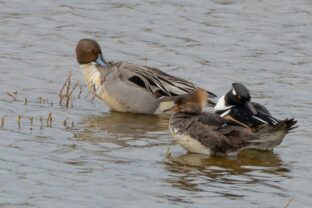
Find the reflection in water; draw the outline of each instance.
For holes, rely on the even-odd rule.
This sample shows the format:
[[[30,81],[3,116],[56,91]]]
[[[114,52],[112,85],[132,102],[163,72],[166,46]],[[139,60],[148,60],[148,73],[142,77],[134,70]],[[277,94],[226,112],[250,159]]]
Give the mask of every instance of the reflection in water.
[[[145,132],[149,132],[162,131],[168,129],[168,117],[164,116],[157,116],[140,114],[126,113],[113,112],[109,113],[104,113],[101,115],[94,115],[83,119],[82,123],[85,123],[87,127],[96,129],[97,130],[106,131],[113,134],[126,134],[131,135],[144,134]]]
[[[210,187],[215,187],[215,193],[223,195],[226,197],[242,197],[239,195],[235,195],[228,196],[228,193],[219,193],[218,190],[222,187],[238,184],[256,184],[260,183],[265,184],[267,180],[271,180],[274,177],[290,178],[288,175],[289,170],[281,160],[278,155],[271,152],[264,152],[253,150],[246,151],[242,151],[237,157],[211,157],[199,154],[186,154],[171,158],[165,162],[166,169],[173,175],[166,181],[173,186],[182,190],[195,191],[203,191],[201,187],[205,189],[208,183]],[[204,186],[200,185],[207,184]]]
[[[102,142],[104,141],[123,146],[124,147],[129,146],[129,142],[132,140],[132,145],[146,146],[146,145],[150,144],[153,139],[158,139],[160,136],[167,135],[166,131],[168,127],[168,116],[157,116],[140,114],[126,113],[110,112],[112,113],[104,113],[101,115],[95,115],[83,118],[80,124],[83,127],[80,127],[79,132],[75,132],[79,140],[84,140]]]

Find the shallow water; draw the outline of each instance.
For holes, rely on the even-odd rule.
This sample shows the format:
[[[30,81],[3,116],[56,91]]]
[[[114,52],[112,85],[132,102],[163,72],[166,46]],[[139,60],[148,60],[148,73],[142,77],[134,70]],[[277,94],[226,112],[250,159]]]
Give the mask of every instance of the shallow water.
[[[311,207],[312,201],[311,123],[312,33],[312,2],[307,0],[264,1],[224,0],[202,1],[82,1],[34,1],[0,0],[0,117],[6,115],[4,127],[0,129],[0,207],[198,207],[285,207],[288,202],[290,207]],[[81,71],[75,60],[74,48],[78,40],[84,37],[93,38],[99,41],[107,60],[123,60],[155,66],[165,71],[185,78],[220,95],[228,90],[234,81],[243,82],[249,87],[256,101],[266,104],[275,116],[282,118],[296,116],[300,126],[294,133],[288,135],[282,144],[273,153],[252,151],[246,151],[233,158],[211,158],[201,155],[188,154],[173,142],[167,131],[167,117],[161,117],[116,113],[110,113],[107,107],[97,100],[91,101],[84,86],[81,98],[77,99],[78,91],[74,92],[72,110],[58,105],[59,99],[58,94],[69,72],[73,74],[73,80],[82,80]],[[53,118],[52,127],[46,127],[46,120],[51,111]],[[171,158],[165,158],[169,147],[171,152]],[[19,127],[17,120],[18,115],[22,116]],[[11,93],[17,100],[13,100],[6,92]],[[34,117],[32,126],[29,117]],[[23,105],[27,97],[27,105]]]

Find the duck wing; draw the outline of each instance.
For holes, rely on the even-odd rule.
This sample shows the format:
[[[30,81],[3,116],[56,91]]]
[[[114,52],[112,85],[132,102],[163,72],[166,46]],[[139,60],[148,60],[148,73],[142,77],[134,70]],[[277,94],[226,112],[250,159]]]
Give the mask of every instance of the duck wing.
[[[224,115],[222,116],[228,120],[230,120],[234,123],[244,126],[252,127],[256,127],[263,124],[268,124],[273,126],[277,124],[280,120],[279,120],[275,118],[268,112],[266,108],[259,104],[256,104],[256,107],[257,113],[255,116],[247,107],[243,106],[235,106],[228,110],[226,115],[222,114]]]
[[[197,122],[199,122],[203,125],[216,126],[220,126],[227,125],[228,123],[228,121],[220,116],[216,114],[207,112],[204,112],[199,115],[198,116]]]
[[[119,68],[122,72],[124,79],[138,86],[143,88],[152,94],[156,99],[163,97],[170,96],[176,96],[189,93],[193,91],[197,88],[193,83],[178,77],[175,77],[159,70],[159,69],[151,67],[128,63],[125,62],[120,65]],[[212,97],[216,97],[216,95],[208,91],[206,92]],[[212,105],[216,104],[211,101],[210,104]]]
[[[236,153],[242,149],[249,145],[249,141],[258,139],[256,135],[251,132],[250,130],[240,126],[225,125],[219,126],[213,126],[200,122],[196,121],[189,127],[188,132],[191,137],[197,140],[203,145],[207,147],[211,150],[211,155],[223,155]]]
[[[258,112],[262,114],[271,115],[271,114],[267,108],[261,104],[256,102],[251,102],[251,103],[256,110]]]

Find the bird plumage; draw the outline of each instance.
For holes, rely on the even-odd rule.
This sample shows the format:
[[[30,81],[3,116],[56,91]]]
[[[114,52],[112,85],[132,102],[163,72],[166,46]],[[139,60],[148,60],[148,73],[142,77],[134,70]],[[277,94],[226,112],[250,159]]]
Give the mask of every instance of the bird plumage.
[[[201,153],[213,155],[228,155],[235,154],[244,149],[250,149],[271,150],[281,143],[286,134],[291,130],[295,128],[296,121],[293,119],[286,119],[273,126],[266,124],[262,124],[254,129],[238,125],[232,124],[232,122],[213,113],[203,112],[198,112],[198,109],[181,112],[181,109],[190,109],[185,107],[191,102],[193,96],[198,96],[192,93],[188,97],[184,97],[179,103],[179,98],[175,103],[174,113],[172,115],[170,119],[169,126],[170,131],[176,139],[176,141],[188,151],[196,153]]]
[[[259,125],[263,124],[276,125],[280,120],[272,116],[270,112],[267,109],[267,108],[260,104],[255,102],[251,102],[251,97],[248,89],[243,85],[239,83],[232,83],[232,89],[228,93],[220,98],[219,99],[214,109],[215,113],[231,121],[240,125],[244,125],[253,128]]]
[[[156,68],[142,65],[125,62],[106,62],[102,55],[102,53],[99,45],[96,41],[88,39],[81,39],[76,48],[77,59],[83,70],[84,79],[87,84],[90,91],[96,96],[103,100],[111,109],[116,111],[140,113],[151,114],[160,114],[164,113],[162,107],[169,105],[170,101],[172,106],[176,96],[189,93],[193,91],[197,88],[193,83],[184,79],[170,75]],[[208,91],[206,92],[212,97],[216,97],[216,95]],[[210,106],[214,106],[215,102],[209,101]],[[163,105],[163,101],[165,101],[165,105]]]

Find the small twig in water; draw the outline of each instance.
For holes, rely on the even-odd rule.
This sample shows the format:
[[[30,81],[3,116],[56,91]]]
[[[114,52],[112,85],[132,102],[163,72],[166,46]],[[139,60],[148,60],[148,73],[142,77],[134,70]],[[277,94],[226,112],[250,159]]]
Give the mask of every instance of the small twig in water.
[[[165,156],[167,156],[165,157],[169,159],[171,157],[172,153],[170,152],[170,148],[168,146],[167,149]]]
[[[68,82],[70,77],[68,76],[61,89],[59,93],[60,101],[59,99],[59,104],[62,105],[63,97],[64,99],[63,91]]]
[[[66,96],[70,95],[69,94],[71,83],[71,75],[72,77],[71,73],[71,71],[68,76],[68,79],[66,92]]]
[[[42,103],[43,98],[40,96],[41,97],[37,97],[38,103]]]
[[[31,117],[33,116],[29,117],[30,122],[30,126],[33,126],[33,117]]]
[[[31,117],[33,116],[29,117],[30,123],[30,130],[32,130],[33,129],[32,125],[33,127],[33,117]]]
[[[16,97],[14,96],[9,92],[7,92],[7,95],[11,97],[12,99],[13,97],[13,102],[17,101]],[[15,94],[15,93],[14,92],[14,94]]]
[[[21,120],[22,116],[20,115],[18,115],[17,121],[18,125],[18,128],[22,127],[21,126]]]
[[[52,127],[52,113],[49,113],[47,120],[47,127]]]
[[[40,129],[43,129],[43,116],[40,115],[40,119],[39,117],[40,121],[40,125],[41,123]]]
[[[2,117],[1,120],[1,128],[5,127],[4,126],[5,120],[7,116],[8,115],[6,115]]]
[[[66,106],[68,108],[69,108],[70,100],[71,97],[73,92],[79,84],[79,81],[77,81],[77,82],[72,89],[72,90],[69,91],[67,95]]]
[[[79,85],[79,90],[78,99],[82,98],[81,97],[83,86],[81,85]]]
[[[64,127],[67,128],[67,121],[69,118],[67,116],[66,118],[63,122]]]

